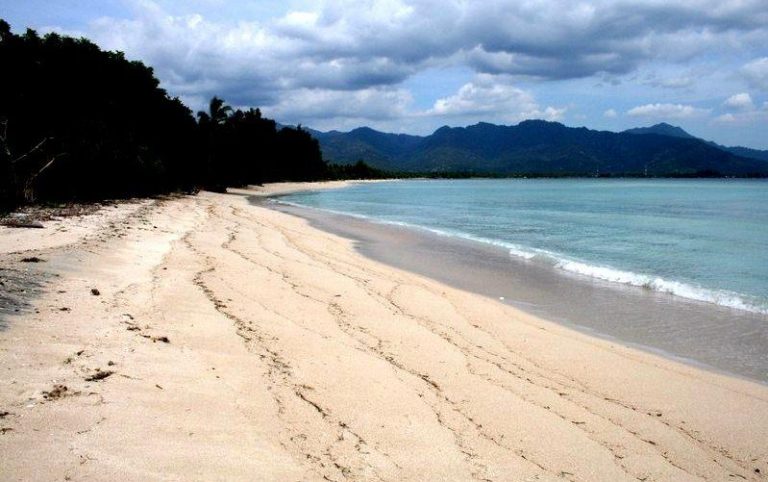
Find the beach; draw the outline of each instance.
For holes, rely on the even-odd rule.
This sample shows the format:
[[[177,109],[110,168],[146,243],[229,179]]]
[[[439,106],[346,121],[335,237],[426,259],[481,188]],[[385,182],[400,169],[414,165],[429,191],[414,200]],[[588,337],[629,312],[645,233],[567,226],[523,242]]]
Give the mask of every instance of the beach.
[[[768,386],[704,370],[543,320],[493,298],[460,289],[362,255],[351,240],[316,228],[306,220],[253,201],[253,197],[340,186],[344,183],[270,185],[254,189],[118,203],[88,215],[47,222],[43,230],[0,228],[0,262],[6,308],[0,314],[0,480],[21,480],[467,480],[763,480],[768,470]]]

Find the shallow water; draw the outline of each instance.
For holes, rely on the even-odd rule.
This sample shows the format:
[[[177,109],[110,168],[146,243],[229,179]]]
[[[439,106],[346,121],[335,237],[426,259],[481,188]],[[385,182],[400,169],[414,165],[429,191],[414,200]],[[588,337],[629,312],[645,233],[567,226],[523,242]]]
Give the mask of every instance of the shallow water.
[[[460,237],[507,248],[510,256],[550,265],[554,268],[617,283],[627,284],[738,309],[768,313],[768,182],[760,180],[493,180],[405,181],[354,185],[344,189],[299,193],[281,198],[285,202],[360,216],[377,221],[417,227],[447,236]]]
[[[728,181],[501,181],[473,181],[397,182],[351,187],[342,190],[299,194],[280,198],[281,208],[311,220],[315,225],[358,241],[358,248],[368,256],[471,291],[498,298],[534,314],[578,328],[582,330],[721,371],[768,382],[768,315],[764,312],[765,290],[739,288],[750,285],[742,279],[730,280],[722,273],[749,273],[750,278],[764,284],[766,272],[765,253],[756,248],[766,229],[745,215],[746,197],[756,202],[768,185],[760,182]],[[577,216],[574,222],[562,210],[540,226],[554,226],[556,216],[571,228],[561,226],[549,237],[539,233],[538,238],[569,247],[568,254],[520,243],[534,237],[492,238],[479,233],[522,231],[523,221],[515,221],[517,228],[502,227],[492,232],[492,225],[513,217],[509,201],[505,210],[486,201],[483,208],[463,208],[453,203],[455,214],[437,199],[455,203],[467,187],[498,189],[506,184],[506,189],[516,188],[518,200],[527,188],[544,197],[542,190],[554,190],[561,194],[579,192],[591,201],[580,201],[591,214]],[[588,271],[563,269],[563,262],[572,262],[616,272],[658,278],[723,297],[726,302],[662,290],[651,284],[640,286]],[[696,209],[689,205],[702,192],[718,192],[721,217],[726,204],[721,198],[731,197],[730,206],[741,205],[743,210],[723,223],[729,230],[712,230],[712,240],[700,226],[714,222],[702,213],[718,211],[712,207]],[[614,259],[621,260],[606,238],[593,235],[598,228],[606,232],[623,221],[626,230],[637,229],[637,235],[615,233],[612,239],[624,238],[635,247],[627,250],[629,260],[619,266],[577,257],[577,253],[614,253]],[[580,182],[588,186],[612,183],[606,189],[617,199],[616,186],[642,188],[644,201],[632,198],[632,194],[602,222],[597,210],[610,211],[599,189],[572,188],[566,184]],[[697,253],[720,244],[729,248],[715,264],[724,267],[717,277],[710,265],[697,270],[692,255],[674,255],[685,241],[685,232],[694,233],[690,244]],[[700,192],[687,194],[687,207],[657,201],[657,206],[638,211],[629,208],[646,203],[655,182],[664,184],[659,191],[675,186]],[[668,233],[668,250],[660,249],[649,232],[659,231],[652,212],[662,212],[660,223]],[[581,250],[585,242],[564,243],[563,238],[575,239],[579,230],[597,242],[594,248]],[[739,236],[750,230],[743,225],[755,226],[751,241],[726,243],[723,238]],[[659,272],[632,269],[644,261],[647,266],[659,266]],[[427,200],[422,214],[414,206],[422,195]],[[765,206],[755,206],[757,219],[765,219]],[[749,193],[726,193],[722,190],[740,189],[740,182]],[[698,217],[697,227],[676,226]],[[450,231],[460,225],[472,225],[473,231]],[[317,207],[322,210],[293,207],[285,202]],[[618,219],[622,209],[636,222]],[[684,275],[677,275],[672,266],[685,266]],[[356,216],[334,214],[327,211],[344,211]],[[578,227],[587,217],[592,219],[588,226]],[[704,255],[697,264],[706,265],[708,256]],[[678,223],[668,220],[677,212]],[[415,220],[421,220],[420,228],[414,230]],[[669,263],[658,262],[659,257],[669,259]],[[395,207],[378,207],[391,202]]]

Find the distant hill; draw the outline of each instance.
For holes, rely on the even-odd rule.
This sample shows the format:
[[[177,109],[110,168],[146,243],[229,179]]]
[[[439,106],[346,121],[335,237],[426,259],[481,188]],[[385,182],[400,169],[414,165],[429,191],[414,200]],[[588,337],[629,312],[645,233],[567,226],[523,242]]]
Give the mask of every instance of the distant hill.
[[[629,129],[624,131],[625,133],[636,134],[656,134],[682,138],[698,139],[679,127],[670,125],[666,123],[661,123],[649,127]],[[736,146],[732,147],[721,145],[711,141],[704,141],[713,146],[739,156],[747,158],[763,160],[768,162],[768,151]]]
[[[513,127],[483,123],[461,128],[442,127],[429,136],[417,136],[384,133],[365,127],[348,132],[311,132],[319,141],[326,160],[342,164],[349,164],[361,159],[380,169],[409,172],[464,172],[478,174],[564,176],[768,176],[768,162],[730,152],[689,135],[682,129],[666,124],[618,133],[567,127],[559,123],[529,119]]]
[[[655,134],[664,135],[672,137],[685,138],[696,138],[684,130],[682,128],[665,123],[660,123],[649,127],[644,127],[634,128],[623,131],[624,133],[635,134]]]
[[[755,159],[763,160],[768,162],[768,150],[758,150],[744,147],[736,146],[733,147],[721,146],[718,145],[720,148],[739,156],[748,158]]]
[[[361,127],[346,133],[335,131],[325,133],[311,132],[320,143],[325,159],[342,164],[349,164],[361,159],[375,167],[390,170],[404,170],[401,165],[409,153],[415,150],[423,142],[423,137],[400,134],[390,134],[377,131],[367,127]]]

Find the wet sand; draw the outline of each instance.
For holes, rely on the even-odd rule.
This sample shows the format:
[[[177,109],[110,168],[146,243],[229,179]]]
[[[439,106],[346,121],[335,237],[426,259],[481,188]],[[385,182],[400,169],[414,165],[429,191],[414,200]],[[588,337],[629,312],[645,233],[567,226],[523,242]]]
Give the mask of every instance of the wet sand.
[[[0,334],[0,480],[384,480],[389,481],[464,480],[761,480],[768,469],[768,387],[708,372],[584,334],[527,314],[507,304],[372,260],[356,252],[352,241],[311,227],[304,219],[248,203],[249,191],[229,195],[203,193],[198,196],[118,206],[107,222],[98,217],[62,220],[58,230],[40,230],[21,245],[17,233],[0,228],[0,263],[42,283],[40,291],[26,298],[27,307],[4,317],[8,327]],[[32,266],[21,261],[30,255],[46,260]],[[265,193],[308,186],[270,186]]]
[[[370,258],[427,276],[455,287],[498,299],[539,317],[565,324],[590,334],[632,345],[705,368],[768,383],[768,315],[723,307],[637,287],[620,285],[570,273],[539,263],[513,257],[503,248],[400,226],[373,222],[356,217],[337,214],[314,209],[272,203],[273,207],[309,220],[313,226],[353,240],[358,251]]]

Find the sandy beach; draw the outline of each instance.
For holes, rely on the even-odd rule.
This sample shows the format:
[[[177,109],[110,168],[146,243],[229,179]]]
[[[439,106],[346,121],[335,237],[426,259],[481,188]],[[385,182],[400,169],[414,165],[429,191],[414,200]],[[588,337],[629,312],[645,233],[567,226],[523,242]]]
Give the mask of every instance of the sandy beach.
[[[252,190],[120,203],[88,215],[47,222],[45,229],[0,229],[0,367],[0,480],[239,480],[534,481],[763,480],[768,472],[768,386],[691,367],[609,341],[594,338],[522,312],[496,300],[460,290],[361,256],[350,240],[312,228],[306,220],[248,202],[250,196],[343,185],[328,182],[320,185],[278,184]]]

